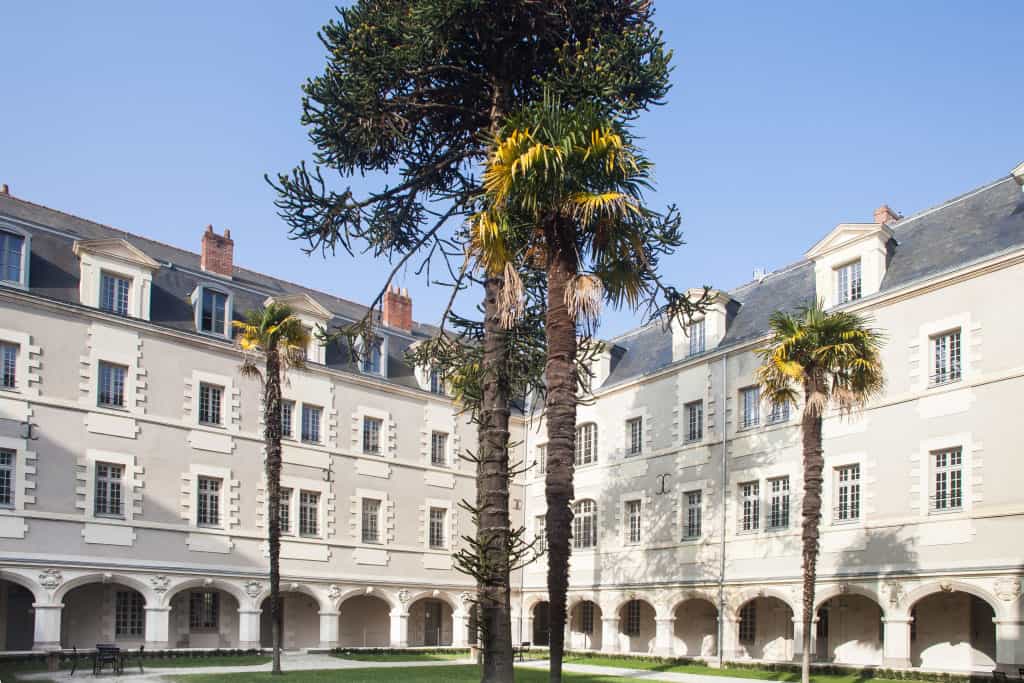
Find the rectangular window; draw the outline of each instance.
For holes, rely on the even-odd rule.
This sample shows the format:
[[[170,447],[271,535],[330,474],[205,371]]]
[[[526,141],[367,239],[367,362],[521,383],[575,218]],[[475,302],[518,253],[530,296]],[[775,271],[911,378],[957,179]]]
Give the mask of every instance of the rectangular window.
[[[759,507],[759,482],[755,481],[740,484],[741,512],[741,531],[755,531],[760,528]]]
[[[790,406],[788,402],[781,403],[772,403],[769,418],[769,424],[778,424],[788,422],[790,418]]]
[[[383,340],[377,337],[370,345],[369,349],[363,353],[361,364],[362,372],[373,374],[382,374],[382,356]]]
[[[642,451],[643,437],[642,417],[636,417],[627,421],[628,444],[627,445],[627,456],[639,455]]]
[[[686,507],[686,513],[684,531],[684,539],[693,539],[700,538],[702,534],[702,491],[691,491],[684,494]]]
[[[932,453],[934,492],[932,509],[937,512],[961,510],[963,505],[963,474],[962,451],[959,447]]]
[[[860,259],[836,268],[837,298],[837,303],[842,304],[861,299],[862,292],[861,265]]]
[[[293,438],[293,417],[295,402],[290,400],[282,400],[280,404],[281,420],[281,434],[283,438]]]
[[[227,334],[226,322],[227,310],[227,294],[204,287],[202,297],[200,319],[200,331],[223,335]]]
[[[861,495],[860,468],[859,464],[837,467],[835,471],[836,483],[836,502],[835,521],[840,522],[849,522],[860,519]]]
[[[546,474],[546,468],[547,452],[546,454],[547,444],[543,444],[536,447],[536,456],[535,463],[536,467],[535,476],[538,476]]]
[[[380,543],[379,521],[381,501],[377,499],[364,498],[362,501],[362,522],[361,537],[363,543]]]
[[[191,632],[214,631],[219,629],[219,594],[215,591],[195,591],[190,594],[190,615],[189,624]]]
[[[745,388],[740,390],[741,404],[741,414],[740,429],[746,429],[757,426],[760,421],[760,387],[755,386]]]
[[[13,507],[14,503],[15,480],[16,468],[16,450],[6,449],[0,449],[0,507]]]
[[[632,600],[627,603],[626,616],[626,622],[624,626],[624,632],[626,635],[635,636],[640,634],[641,610],[641,602],[638,600]]]
[[[279,497],[279,526],[282,534],[291,534],[291,505],[292,489],[281,487]]]
[[[133,590],[117,591],[115,601],[115,635],[120,636],[136,637],[144,635],[144,600],[141,594]]]
[[[586,601],[581,604],[581,627],[583,633],[592,634],[594,631],[594,602]]]
[[[431,437],[431,464],[435,466],[444,467],[448,465],[447,450],[447,441],[448,437],[447,433],[437,431],[433,431]]]
[[[546,515],[542,515],[535,516],[535,547],[537,551],[542,553],[547,551],[546,526]]]
[[[383,423],[382,419],[366,416],[364,416],[363,423],[363,453],[377,455],[381,454],[381,444],[380,440]]]
[[[131,280],[102,271],[101,276],[100,301],[100,308],[126,317],[129,311],[128,300]]]
[[[688,326],[689,346],[688,355],[691,356],[705,352],[705,319],[700,320],[692,323]]]
[[[434,394],[443,395],[445,394],[444,378],[442,372],[437,368],[431,368],[429,378],[430,392]]]
[[[959,329],[932,338],[933,361],[932,374],[930,378],[932,385],[942,385],[956,382],[960,380],[962,371],[961,360],[961,334]]]
[[[445,526],[447,510],[445,508],[431,507],[429,513],[429,547],[436,549],[442,549],[446,547],[446,539]]]
[[[299,534],[302,536],[319,536],[319,507],[320,495],[318,492],[306,491],[300,491],[299,528]]]
[[[310,443],[321,443],[321,425],[322,407],[302,404],[302,413],[301,440]]]
[[[21,279],[22,260],[24,245],[24,237],[5,231],[0,231],[0,280],[9,282],[20,283]]]
[[[112,364],[100,361],[98,365],[99,377],[97,396],[98,405],[106,407],[125,408],[125,381],[127,370],[125,366]]]
[[[738,636],[741,643],[753,643],[755,639],[756,629],[756,612],[755,603],[752,601],[744,605],[740,612],[739,632]]]
[[[769,511],[768,528],[773,529],[783,529],[789,527],[790,509],[790,482],[788,476],[768,480],[769,490]]]
[[[699,400],[685,404],[686,430],[685,441],[689,443],[700,441],[703,437],[703,402]]]
[[[214,425],[222,425],[222,409],[223,387],[203,382],[201,382],[199,392],[199,407],[198,420],[201,424]]]
[[[123,517],[123,494],[122,481],[124,470],[123,465],[96,462],[95,470],[94,514],[100,516]]]
[[[640,500],[632,500],[626,502],[625,507],[626,516],[628,525],[627,543],[632,544],[637,544],[641,542],[641,527],[642,519],[641,510],[642,504]]]
[[[220,526],[219,503],[220,499],[221,479],[199,476],[197,484],[197,517],[196,521],[198,526],[215,527]]]
[[[19,347],[15,344],[4,342],[0,342],[0,388],[7,389],[14,389],[17,385],[17,359]]]
[[[595,423],[587,423],[577,427],[575,451],[575,464],[578,466],[595,463],[597,459],[597,427]]]

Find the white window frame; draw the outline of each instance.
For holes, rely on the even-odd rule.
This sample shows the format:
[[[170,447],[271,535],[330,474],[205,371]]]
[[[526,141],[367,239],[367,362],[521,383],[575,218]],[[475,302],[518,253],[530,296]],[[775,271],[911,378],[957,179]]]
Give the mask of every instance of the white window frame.
[[[0,391],[8,391],[13,392],[18,390],[18,384],[20,376],[19,371],[19,357],[21,354],[21,346],[14,342],[7,341],[6,339],[0,338]]]
[[[355,496],[356,504],[356,515],[355,540],[357,544],[373,548],[385,547],[388,543],[387,513],[389,502],[387,492],[362,489],[357,489]],[[374,500],[378,502],[378,508],[376,517],[377,541],[364,541],[363,530],[367,524],[364,505],[366,500]]]
[[[644,417],[641,415],[628,418],[625,423],[626,427],[626,456],[631,457],[643,454],[644,430]]]
[[[592,498],[586,498],[573,502],[574,517],[573,522],[573,550],[596,550],[600,541],[599,530],[599,512],[597,501]],[[582,507],[592,507],[592,510],[584,511]],[[584,522],[585,517],[590,520],[589,525]],[[584,505],[589,503],[589,506]]]
[[[692,541],[700,539],[703,535],[704,513],[704,494],[702,488],[693,488],[683,491],[682,518],[682,541]],[[694,525],[693,520],[696,516],[696,533],[691,533]]]
[[[0,446],[0,481],[6,480],[7,495],[8,499],[7,501],[0,500],[0,508],[7,509],[14,509],[16,505],[18,488],[18,453],[17,449]],[[4,488],[0,485],[0,494]]]
[[[0,396],[16,394],[38,395],[39,371],[39,361],[32,358],[33,354],[37,356],[41,353],[40,347],[31,344],[31,339],[30,335],[16,330],[0,328],[0,342],[17,347],[15,362],[15,386],[11,388],[0,387]]]
[[[688,344],[687,357],[696,356],[706,351],[706,322],[705,317],[690,323],[687,328]]]
[[[929,459],[930,474],[929,479],[931,483],[929,513],[937,515],[962,512],[964,505],[964,483],[965,477],[962,446],[955,446],[931,451]],[[944,493],[940,498],[939,493],[940,485]]]
[[[134,308],[133,293],[133,278],[129,275],[105,268],[100,268],[99,296],[97,307],[107,312],[126,317],[131,316]],[[114,283],[114,291],[112,295],[111,307],[105,307],[106,284],[108,280]],[[121,284],[123,284],[123,310],[118,310],[122,299]]]
[[[282,398],[280,401],[281,411],[281,420],[282,438],[291,440],[295,440],[295,414],[296,400]]]
[[[789,475],[766,478],[766,490],[767,498],[765,526],[765,531],[782,531],[790,528],[792,511],[791,484]]]
[[[132,373],[132,367],[121,363],[111,362],[104,359],[99,359],[96,364],[95,390],[96,394],[96,406],[103,409],[124,411],[128,410],[130,403],[135,396],[129,390],[134,388],[129,380]],[[105,368],[110,368],[111,373],[121,371],[120,386],[120,403],[103,402],[102,398],[106,392],[105,387],[101,387]],[[115,392],[118,383],[114,378],[111,392]]]
[[[918,510],[922,517],[969,517],[973,509],[976,479],[981,473],[975,473],[975,451],[982,448],[970,432],[952,433],[921,441],[917,458],[917,469],[919,473],[919,497]],[[935,494],[934,453],[960,448],[961,494],[961,506],[957,508],[938,510],[933,509],[933,499]]]
[[[296,495],[296,490],[290,486],[285,486],[282,481],[280,488],[278,520],[279,518],[280,534],[291,536],[298,534],[293,533],[293,521],[294,517],[292,513],[295,508],[293,503]]]
[[[448,523],[448,509],[445,507],[429,506],[428,509],[427,519],[428,531],[428,545],[431,549],[438,550],[443,550],[448,548],[448,536],[446,527]],[[435,513],[439,514],[439,522],[435,517]]]
[[[319,490],[311,490],[303,488],[298,491],[299,503],[298,536],[305,538],[321,538],[323,534],[322,516],[323,500],[323,493]],[[311,532],[306,525],[311,522],[316,526]],[[311,506],[308,500],[309,496],[315,496],[315,501]],[[308,511],[312,508],[312,516]]]
[[[598,426],[596,422],[588,421],[578,425],[576,429],[576,442],[574,458],[576,467],[582,467],[596,464],[598,461]],[[585,443],[583,436],[590,436]]]
[[[199,473],[195,478],[194,484],[196,491],[195,525],[200,528],[211,528],[220,529],[224,528],[225,511],[224,501],[225,493],[230,487],[229,483],[219,477]],[[213,494],[208,487],[205,491],[202,485],[203,481],[217,482],[216,495],[216,521],[201,521],[200,512],[204,499],[206,499],[207,516],[209,517],[209,499],[213,498]]]
[[[448,450],[449,450],[448,443],[450,435],[446,432],[436,429],[431,431],[431,465],[437,467],[442,467],[446,468],[450,466]]]
[[[547,442],[535,445],[535,450],[533,474],[535,478],[543,478],[546,473],[547,447]]]
[[[300,409],[300,431],[299,438],[301,442],[309,444],[320,445],[324,443],[323,437],[324,407],[310,403],[302,402]],[[316,414],[316,433],[307,435],[307,416]]]
[[[546,524],[546,513],[534,516],[534,540],[535,538],[534,551],[543,553],[547,551]]]
[[[836,297],[836,305],[841,305],[860,300],[863,296],[863,268],[862,261],[860,257],[845,262],[834,267],[834,278]]]
[[[353,420],[351,434],[352,441],[351,448],[353,453],[374,458],[392,458],[396,457],[392,432],[394,428],[389,411],[360,405],[352,415]],[[381,423],[380,438],[380,452],[376,454],[365,453],[363,449],[363,432],[366,417],[378,419]],[[431,421],[425,428],[421,427],[419,443],[420,443],[421,463],[429,464],[429,441],[426,441],[422,429],[428,430],[433,428],[429,425],[436,425],[443,430],[451,424]]]
[[[232,477],[232,472],[230,468],[201,464],[191,464],[189,470],[189,493],[187,514],[183,513],[183,517],[188,519],[190,527],[199,531],[229,530],[238,524],[238,496],[237,489],[240,483]],[[198,525],[198,482],[201,477],[221,480],[219,514],[219,525]]]
[[[963,331],[958,327],[929,336],[929,342],[931,361],[928,380],[929,387],[945,386],[963,381]]]
[[[19,280],[15,281],[11,280],[6,280],[0,277],[0,286],[4,286],[27,290],[30,282],[29,272],[31,248],[31,234],[24,230],[17,228],[5,221],[0,221],[0,231],[9,233],[22,238],[22,246],[20,258]]]
[[[769,425],[778,425],[787,423],[791,420],[792,413],[789,401],[781,403],[773,403],[770,405],[767,423]]]
[[[83,513],[86,518],[91,520],[98,519],[106,520],[117,519],[132,521],[136,506],[141,506],[142,500],[141,485],[135,484],[142,471],[136,464],[135,455],[92,449],[87,449],[84,457],[78,458],[78,464],[81,469],[77,477],[78,483],[77,492],[82,498],[76,505]],[[95,515],[96,471],[96,463],[108,463],[122,466],[122,515],[114,517],[106,515]]]
[[[356,339],[356,343],[358,360],[357,365],[358,371],[362,374],[372,376],[387,377],[388,363],[388,335],[380,335],[375,337],[380,343],[380,367],[375,370],[367,367],[366,362],[372,357],[368,355],[364,356],[364,341],[361,337]]]
[[[455,536],[453,505],[451,501],[440,499],[428,498],[423,501],[422,512],[422,546],[424,550],[437,552],[450,550],[452,546],[452,540]],[[432,507],[445,510],[445,523],[444,546],[436,547],[431,544],[431,536],[430,532]]]
[[[703,400],[700,399],[684,403],[684,414],[685,424],[684,443],[689,444],[694,444],[702,442],[704,437],[704,417]],[[696,412],[696,418],[694,421],[694,416],[690,411]]]
[[[737,532],[743,534],[761,532],[762,526],[760,479],[753,479],[738,483],[738,511],[739,515]]]
[[[743,431],[757,428],[760,424],[761,400],[760,385],[751,385],[739,389],[739,408],[738,412],[739,418],[737,424],[737,431]],[[747,400],[750,395],[755,396],[753,401]]]
[[[380,417],[368,415],[363,415],[362,420],[361,440],[362,442],[361,452],[366,455],[379,456],[383,455],[384,451],[382,443],[382,438],[384,430],[384,420]],[[376,433],[374,433],[373,425],[376,425]]]
[[[189,424],[200,429],[220,431],[224,430],[234,433],[239,433],[240,429],[239,423],[240,413],[238,405],[238,391],[235,387],[232,377],[194,370],[191,374],[191,378],[186,381],[190,383],[190,414],[187,420]],[[199,409],[200,387],[202,383],[218,386],[223,388],[221,407],[221,425],[215,425],[199,422]]]
[[[834,492],[832,511],[833,524],[842,525],[855,524],[862,521],[864,514],[864,497],[863,468],[860,462],[851,462],[834,466],[831,470],[832,476],[832,485]]]
[[[131,504],[130,491],[126,485],[126,479],[127,469],[124,464],[99,460],[94,463],[93,487],[94,491],[93,500],[93,518],[125,519],[127,505]],[[100,502],[99,492],[102,484],[105,488],[104,497],[105,510],[98,509]],[[118,502],[116,512],[113,508],[112,501],[116,498]],[[111,475],[116,471],[116,476]]]
[[[201,426],[223,428],[225,425],[225,395],[229,387],[212,382],[201,380],[197,387],[197,421]],[[207,402],[209,417],[212,417],[213,406],[216,405],[216,414],[217,420],[203,420],[203,398],[204,388],[210,391],[210,396]],[[217,402],[212,401],[214,391],[217,391]]]
[[[196,332],[208,336],[230,339],[232,335],[233,309],[234,297],[229,288],[205,283],[197,286],[193,291],[191,301],[194,311],[194,324]],[[202,326],[202,313],[204,296],[206,289],[225,296],[225,318],[223,330],[203,331]]]
[[[643,541],[643,500],[640,498],[633,498],[625,501],[624,506],[624,516],[625,544],[630,545],[640,545]]]

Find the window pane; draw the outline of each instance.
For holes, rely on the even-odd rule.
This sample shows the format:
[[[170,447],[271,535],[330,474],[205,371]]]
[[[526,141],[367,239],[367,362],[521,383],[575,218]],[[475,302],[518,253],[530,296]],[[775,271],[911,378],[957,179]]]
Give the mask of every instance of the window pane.
[[[122,489],[123,466],[115,464],[96,462],[95,469],[94,514],[108,516],[123,516]]]
[[[200,320],[201,331],[219,334],[226,334],[226,309],[227,295],[208,288],[204,288],[203,293]]]
[[[314,536],[318,535],[319,523],[319,502],[320,496],[319,492],[304,491],[300,491],[300,516],[299,523],[300,535],[309,536]]]
[[[685,440],[688,442],[700,441],[703,437],[703,408],[702,401],[697,401],[686,404],[685,408],[686,416],[686,429]]]
[[[292,489],[281,487],[279,495],[279,528],[283,534],[291,534],[291,505]]]
[[[688,329],[689,343],[689,351],[688,355],[695,355],[704,352],[705,348],[705,320],[701,320],[690,324]]]
[[[220,526],[219,505],[221,480],[207,477],[198,477],[197,506],[197,526]]]
[[[303,441],[317,443],[321,442],[321,424],[322,410],[320,407],[303,404],[302,409],[302,432],[301,437]]]
[[[365,416],[363,422],[363,453],[376,455],[381,453],[381,445],[380,440],[383,423],[382,419]]]
[[[14,505],[14,493],[16,465],[16,452],[11,449],[0,449],[0,506],[10,507]]]
[[[755,386],[746,388],[741,390],[742,410],[740,428],[749,428],[759,424],[760,392],[760,388]]]
[[[431,441],[431,464],[437,466],[447,466],[447,434],[443,432],[433,431]]]
[[[130,285],[130,280],[106,273],[101,273],[100,308],[121,315],[128,315],[128,297]]]
[[[627,421],[628,444],[627,445],[627,455],[636,455],[642,453],[642,445],[643,439],[642,430],[642,418],[637,417]]]
[[[280,405],[281,407],[281,429],[282,437],[289,438],[293,437],[293,421],[294,401],[286,400],[282,400]]]
[[[429,529],[429,544],[431,548],[445,548],[445,531],[446,509],[433,507],[430,508]]]
[[[362,541],[365,543],[380,543],[379,526],[380,500],[363,498],[362,503]]]
[[[99,405],[111,407],[124,407],[125,403],[124,385],[127,367],[99,362],[99,380],[97,396]]]
[[[24,237],[0,230],[0,280],[21,283],[21,273],[22,255],[24,247]]]
[[[205,383],[200,383],[199,406],[199,422],[212,425],[221,425],[223,387]]]
[[[11,389],[16,388],[17,370],[17,363],[18,345],[4,342],[0,344],[0,388]]]

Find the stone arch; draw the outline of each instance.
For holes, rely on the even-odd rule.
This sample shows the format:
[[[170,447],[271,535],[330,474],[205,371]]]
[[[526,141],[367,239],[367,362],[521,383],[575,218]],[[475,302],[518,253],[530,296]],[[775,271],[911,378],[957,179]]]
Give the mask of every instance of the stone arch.
[[[453,613],[461,613],[463,610],[462,602],[457,597],[446,591],[436,589],[432,590],[424,590],[411,594],[406,604],[410,607],[420,600],[427,599],[439,600],[445,603],[452,609]]]
[[[610,617],[616,618],[618,622],[616,637],[616,647],[618,651],[636,653],[652,653],[655,643],[656,633],[657,611],[655,600],[648,595],[639,593],[627,593],[618,599],[612,611],[605,613]]]
[[[982,588],[962,581],[943,580],[927,583],[910,592],[901,603],[911,618],[910,665],[926,669],[963,670],[991,670],[996,666],[998,643],[995,623],[1000,617],[1000,605]]]
[[[370,591],[365,587],[356,587],[345,590],[342,590],[337,598],[331,600],[332,607],[332,611],[340,611],[342,604],[348,600],[355,597],[366,596],[378,598],[386,603],[391,610],[405,611],[405,606],[389,592],[374,587]]]
[[[305,584],[291,582],[287,583],[281,582],[280,589],[280,593],[298,593],[306,595],[314,599],[316,602],[320,611],[325,612],[337,611],[331,600],[324,594]],[[256,606],[261,608],[263,604],[270,596],[269,584],[253,601]]]
[[[544,602],[549,602],[547,594],[534,593],[524,598],[523,607],[524,614],[531,615],[537,604]]]
[[[575,606],[583,602],[592,602],[596,605],[600,606],[600,602],[596,593],[576,593],[568,596],[567,601],[567,612],[571,611]]]
[[[53,603],[61,603],[69,592],[77,588],[91,584],[119,584],[135,590],[142,595],[147,606],[155,606],[159,601],[151,586],[136,578],[122,574],[104,573],[91,573],[69,579],[60,585],[54,592]]]
[[[1009,616],[1004,611],[1003,605],[994,594],[979,586],[959,580],[950,579],[948,580],[930,581],[910,591],[900,602],[898,615],[902,617],[909,617],[912,610],[916,603],[929,596],[938,593],[963,592],[974,596],[987,603],[992,610],[996,618],[1001,618]]]
[[[280,615],[283,628],[281,632],[282,646],[291,649],[318,647],[320,640],[320,618],[319,613],[325,611],[324,606],[318,595],[309,588],[291,584],[286,584],[281,586],[281,610]],[[273,647],[273,622],[270,601],[270,593],[268,589],[255,600],[260,610],[260,643],[262,647]]]
[[[627,593],[616,596],[607,606],[599,603],[603,611],[606,611],[608,615],[616,615],[628,603],[634,600],[639,600],[650,606],[657,613],[658,612],[657,601],[653,598],[645,594],[637,592],[638,593]]]
[[[456,630],[463,625],[461,617],[465,615],[461,601],[446,591],[438,590],[424,590],[411,595],[407,603],[408,614],[407,625],[408,639],[409,646],[450,646],[457,640]]]
[[[680,606],[686,602],[693,600],[701,600],[709,603],[714,607],[717,613],[719,607],[719,597],[717,593],[706,589],[692,589],[682,592],[673,594],[665,601],[657,605],[658,613],[658,618],[669,618],[673,617]]]
[[[851,583],[847,584],[843,583],[826,586],[821,590],[816,592],[814,609],[815,613],[829,601],[834,598],[849,594],[862,596],[874,602],[882,611],[884,616],[886,602],[882,598],[875,590],[870,587]]]
[[[738,618],[739,612],[744,605],[752,600],[762,597],[769,597],[778,599],[791,609],[794,615],[801,614],[800,607],[790,592],[782,588],[766,586],[747,589],[735,593],[726,600],[726,616],[733,619]]]
[[[672,618],[672,653],[687,657],[713,657],[718,652],[719,632],[719,608],[717,592],[701,589],[693,589],[672,595],[665,604],[669,610],[664,617]]]
[[[62,604],[60,642],[66,648],[101,642],[117,643],[123,647],[136,647],[144,642],[146,637],[145,607],[155,605],[157,599],[151,586],[134,577],[110,573],[90,573],[74,577],[65,582],[54,591],[54,603]],[[122,605],[124,619],[119,626],[117,617],[119,604],[124,597]]]
[[[236,600],[240,609],[259,609],[259,606],[242,587],[231,582],[218,579],[204,578],[194,578],[185,580],[175,584],[166,591],[161,602],[161,606],[169,606],[172,599],[175,595],[187,590],[197,588],[217,589],[229,594]]]
[[[6,569],[0,569],[0,580],[6,580],[11,583],[16,584],[29,591],[33,596],[36,603],[45,604],[49,602],[48,592],[35,580],[22,574]]]

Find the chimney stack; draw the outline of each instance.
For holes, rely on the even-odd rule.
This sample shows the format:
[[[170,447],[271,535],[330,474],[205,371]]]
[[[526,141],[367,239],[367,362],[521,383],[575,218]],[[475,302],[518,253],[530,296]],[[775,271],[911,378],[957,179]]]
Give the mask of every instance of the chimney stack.
[[[233,273],[233,247],[234,243],[230,236],[230,229],[225,229],[223,236],[216,234],[213,229],[212,225],[208,225],[202,237],[201,246],[201,270],[218,274],[230,278]]]
[[[401,330],[408,333],[412,331],[412,302],[407,289],[395,287],[389,287],[383,298],[383,312],[382,321],[385,326]]]
[[[877,224],[882,225],[895,222],[901,219],[902,217],[887,205],[883,204],[874,211],[874,222]]]
[[[0,194],[7,196],[11,195],[10,194],[9,188],[8,184],[4,183],[5,184],[0,185]]]

